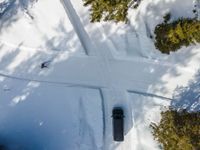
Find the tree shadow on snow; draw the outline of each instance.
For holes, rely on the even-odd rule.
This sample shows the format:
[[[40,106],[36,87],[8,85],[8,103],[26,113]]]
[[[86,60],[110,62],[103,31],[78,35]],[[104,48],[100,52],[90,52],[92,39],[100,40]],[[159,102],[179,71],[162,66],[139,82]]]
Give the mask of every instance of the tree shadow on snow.
[[[19,19],[19,16],[26,14],[27,15],[32,19],[34,19],[34,17],[31,13],[30,9],[33,7],[34,3],[38,1],[39,0],[2,0],[4,1],[0,2],[0,31],[8,27]],[[19,14],[20,13],[22,14]]]
[[[62,68],[59,70],[64,70],[66,61],[73,55],[82,48],[80,44],[77,44],[78,38],[74,32],[67,32],[61,21],[55,30],[59,35],[49,38],[44,35],[44,40],[46,41],[45,46],[38,47],[37,49],[46,49],[46,51],[39,51],[33,52],[29,57],[30,52],[26,52],[27,49],[22,48],[23,44],[18,46],[15,51],[13,48],[5,48],[11,51],[5,54],[0,53],[2,58],[1,61],[1,70],[9,73],[9,78],[5,77],[0,78],[0,94],[8,98],[1,100],[0,111],[0,119],[8,126],[7,131],[4,130],[5,126],[0,126],[0,141],[2,141],[6,144],[13,143],[14,148],[10,148],[13,150],[22,150],[24,145],[28,144],[36,146],[33,149],[39,150],[45,148],[40,146],[48,143],[51,137],[47,136],[52,134],[47,134],[48,130],[43,133],[47,135],[38,136],[41,134],[34,134],[34,130],[39,131],[43,129],[37,129],[32,124],[32,122],[20,122],[23,118],[16,119],[20,113],[17,115],[13,114],[11,115],[13,107],[17,108],[17,107],[25,109],[26,105],[22,105],[29,101],[32,93],[37,92],[37,98],[40,99],[40,92],[41,84],[36,81],[30,81],[36,77],[36,76],[42,80],[46,80],[56,68]],[[151,82],[137,81],[132,81],[135,85],[142,88],[144,96],[151,96],[149,95],[145,95],[145,92],[160,93],[164,95],[170,91],[168,85],[169,79],[162,79],[166,75],[172,79],[181,76],[183,73],[178,70],[179,66],[183,67],[188,65],[192,58],[198,54],[190,50],[191,48],[183,48],[183,51],[180,50],[179,55],[173,53],[170,57],[159,54],[159,56],[163,56],[163,60],[170,62],[174,66],[168,65],[162,70],[157,66],[156,61],[157,52],[154,56],[155,59],[151,60],[152,65],[144,66],[136,68],[128,66],[130,70],[138,69],[143,74],[148,74],[151,78]],[[109,48],[113,48],[116,52],[120,48],[127,47],[120,44],[127,45],[126,40],[122,40],[122,43],[117,42],[116,38],[129,38],[125,35],[136,34],[135,29],[127,28],[127,25],[116,27],[114,30],[109,23],[102,26],[97,23],[93,24],[89,23],[88,14],[80,14],[82,23],[86,29],[90,28],[89,36],[93,38],[92,41],[97,45],[109,51],[113,51]],[[190,83],[188,88],[177,88],[173,99],[179,99],[172,101],[172,105],[179,108],[186,107],[191,110],[195,110],[199,109],[199,87],[200,82],[198,73],[197,77]],[[37,1],[26,0],[22,1],[9,0],[11,1],[6,0],[0,4],[0,30],[8,26],[18,19],[15,15],[19,10],[27,11],[32,4]],[[148,107],[152,107],[155,105],[159,105],[148,100],[146,101],[138,101],[134,106],[130,111],[125,112],[130,120],[126,122],[125,135],[127,135],[135,125],[133,121],[135,119],[141,122],[144,121],[142,114],[148,111]],[[44,70],[41,67],[41,63],[45,61],[51,61],[50,66]],[[150,12],[152,20],[159,16],[156,12]],[[144,21],[139,21],[141,28],[146,32]],[[34,112],[28,110],[24,112],[31,118]],[[21,147],[16,147],[16,140],[18,137],[23,137],[19,140]],[[21,55],[27,55],[28,59],[19,61]],[[153,11],[155,6],[149,6],[150,11]],[[154,27],[147,20],[149,28]],[[22,75],[27,73],[32,74],[29,77]],[[133,55],[128,59],[132,60],[136,59]],[[0,49],[7,47],[5,45],[1,44]],[[41,107],[44,109],[52,109],[47,106]],[[25,131],[27,135],[22,135],[21,131]],[[137,117],[132,116],[132,110],[137,116]],[[113,146],[117,148],[120,144],[118,143]],[[12,75],[18,75],[18,78],[12,77]],[[123,29],[127,30],[123,33],[120,33]],[[128,95],[130,95],[132,91],[127,91]],[[99,28],[95,28],[96,24],[100,26]],[[148,34],[146,34],[144,38],[148,38]],[[155,51],[155,47],[149,50]],[[106,37],[103,32],[108,33]],[[119,60],[115,55],[113,58]],[[8,108],[8,110],[4,110],[3,107]],[[16,131],[15,125],[19,127]],[[63,96],[60,94],[57,99]],[[9,139],[10,135],[14,139]],[[112,104],[115,105],[124,105],[122,104]],[[126,57],[128,54],[126,51],[125,53]],[[19,80],[14,83],[15,79]],[[11,117],[6,120],[7,116]],[[71,40],[71,44],[67,43]],[[83,51],[83,55],[85,55],[84,49]],[[16,122],[12,122],[13,118]],[[170,5],[174,5],[172,2]],[[137,107],[137,111],[132,109],[136,109]],[[1,112],[4,112],[3,116]],[[128,48],[129,51],[132,51]]]
[[[45,35],[43,36],[45,44],[40,47],[33,49],[25,47],[22,43],[15,47],[10,47],[9,45],[2,43],[0,45],[1,49],[0,54],[0,68],[1,72],[0,83],[0,96],[1,94],[0,117],[1,122],[0,129],[0,143],[6,146],[7,150],[38,150],[45,149],[45,144],[48,145],[50,144],[48,140],[55,139],[51,136],[58,133],[52,132],[48,129],[43,128],[42,123],[39,119],[42,115],[37,117],[36,116],[38,110],[26,109],[26,105],[31,105],[36,99],[33,98],[32,95],[37,95],[40,100],[42,101],[40,90],[40,89],[48,93],[48,91],[45,91],[40,85],[47,85],[52,86],[52,84],[48,83],[48,79],[45,77],[53,73],[55,68],[59,68],[63,70],[66,62],[70,56],[74,55],[82,50],[82,54],[84,55],[84,51],[80,45],[75,33],[72,31],[67,31],[65,26],[64,28],[62,20],[56,28],[52,29],[58,34],[56,36],[49,38]],[[42,69],[41,64],[46,61],[50,61],[48,68]],[[46,108],[44,104],[41,108],[37,108],[43,110],[48,109],[50,110],[55,108]],[[67,85],[57,85],[59,89],[61,87],[66,88]],[[48,126],[52,127],[50,125],[56,122],[50,122]],[[43,81],[47,81],[40,84],[40,80]],[[29,74],[31,76],[26,76],[25,74]],[[63,131],[59,131],[61,135]],[[6,73],[7,75],[3,74],[2,72]],[[67,140],[63,138],[60,140]],[[28,115],[24,115],[25,112]],[[39,80],[34,80],[37,78]],[[64,145],[60,145],[61,147]],[[16,112],[18,113],[11,113]]]
[[[190,112],[200,111],[200,70],[199,70],[193,79],[190,81],[188,86],[186,87],[177,87],[173,96],[173,101],[171,103],[171,107],[177,110],[181,110],[185,109]]]
[[[166,12],[172,12],[172,19],[176,19],[180,17],[189,17],[193,15],[192,12],[193,4],[188,1],[183,2],[182,0],[172,1],[163,0],[165,1],[152,1],[147,5],[137,14],[135,19],[139,22],[136,26],[131,24],[132,30],[125,25],[121,26],[116,24],[116,28],[113,28],[113,22],[101,23],[102,24],[97,23],[91,24],[89,21],[89,14],[79,14],[82,22],[86,28],[84,28],[90,32],[89,34],[95,44],[101,46],[108,51],[112,51],[114,48],[114,59],[122,60],[116,56],[119,48],[123,48],[122,53],[131,61],[133,60],[137,62],[137,56],[128,54],[127,52],[134,51],[134,44],[141,48],[145,48],[146,53],[140,52],[140,50],[137,54],[141,54],[142,57],[145,56],[145,61],[152,65],[145,66],[141,66],[138,68],[127,66],[131,70],[135,70],[135,73],[141,70],[141,74],[149,74],[150,83],[146,82],[144,77],[142,81],[133,81],[133,84],[137,87],[142,87],[142,92],[138,94],[147,97],[146,100],[140,100],[141,97],[132,98],[132,101],[136,101],[133,106],[132,111],[134,112],[134,116],[128,115],[132,112],[125,112],[125,116],[128,116],[129,121],[125,120],[126,127],[125,128],[125,136],[135,127],[135,122],[130,121],[131,119],[149,127],[150,121],[148,125],[144,123],[145,119],[143,115],[149,112],[148,108],[158,107],[162,109],[171,102],[171,105],[182,108],[187,107],[191,110],[199,110],[199,103],[198,84],[196,82],[192,84],[190,83],[187,88],[177,88],[173,84],[173,82],[182,84],[182,79],[184,80],[185,73],[189,74],[192,72],[187,81],[193,78],[192,74],[196,72],[198,66],[192,66],[192,68],[183,70],[186,67],[191,67],[191,63],[196,57],[198,62],[199,61],[198,57],[199,53],[198,51],[199,45],[192,45],[188,47],[183,47],[176,52],[169,55],[162,54],[155,48],[153,39],[148,36],[153,34],[155,26],[163,21],[163,17]],[[130,38],[134,35],[140,39],[132,39],[140,42],[128,42],[131,46],[129,48],[121,45],[127,45],[125,37],[130,41]],[[154,102],[150,97],[154,98],[157,94],[159,100],[164,98],[163,103]],[[115,145],[110,144],[111,149],[120,146],[119,142],[114,144]],[[113,106],[124,106],[124,104],[115,103],[113,99]],[[140,143],[138,148],[142,149],[142,139],[140,139]],[[176,9],[179,3],[182,9]],[[128,94],[134,93],[136,91],[129,91]],[[173,95],[174,91],[180,95]],[[109,139],[112,139],[112,135],[109,135]],[[182,11],[188,6],[184,13]],[[98,28],[93,28],[93,26],[98,26]],[[123,107],[125,110],[130,108]],[[106,37],[102,34],[106,33]],[[135,54],[135,51],[130,53]],[[123,28],[125,32],[122,32]],[[116,39],[122,39],[119,41]],[[198,80],[196,77],[194,80]],[[177,81],[181,79],[179,83]],[[173,85],[173,88],[169,85]],[[176,99],[182,99],[180,101]]]

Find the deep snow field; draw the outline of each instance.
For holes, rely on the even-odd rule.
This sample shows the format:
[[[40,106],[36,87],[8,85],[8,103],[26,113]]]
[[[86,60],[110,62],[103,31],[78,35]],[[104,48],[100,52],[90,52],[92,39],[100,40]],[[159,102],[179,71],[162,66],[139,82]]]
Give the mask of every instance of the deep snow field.
[[[112,22],[90,23],[89,18],[89,7],[84,7],[82,0],[0,0],[0,143],[6,146],[8,150],[159,150],[159,144],[154,140],[149,127],[151,122],[158,122],[160,118],[160,112],[170,105],[180,108],[186,108],[192,111],[200,110],[199,92],[200,76],[199,70],[200,58],[200,44],[181,48],[180,50],[169,55],[161,54],[155,47],[153,41],[149,36],[153,34],[156,25],[163,22],[163,15],[170,11],[174,20],[181,17],[193,17],[194,0],[143,0],[138,9],[130,9],[128,17],[130,21],[126,24],[122,23],[117,24]],[[113,142],[112,131],[112,109],[117,106],[123,107],[125,115],[125,142]],[[48,63],[48,68],[41,69],[42,62]]]

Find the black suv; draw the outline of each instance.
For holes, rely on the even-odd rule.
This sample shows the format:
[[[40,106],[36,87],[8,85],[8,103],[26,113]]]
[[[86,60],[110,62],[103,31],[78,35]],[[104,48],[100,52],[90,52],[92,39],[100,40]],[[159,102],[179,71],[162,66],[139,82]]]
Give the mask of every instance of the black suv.
[[[116,108],[114,108],[112,112],[113,122],[113,135],[114,141],[124,141],[124,119],[123,121],[124,116],[123,109],[118,107]]]

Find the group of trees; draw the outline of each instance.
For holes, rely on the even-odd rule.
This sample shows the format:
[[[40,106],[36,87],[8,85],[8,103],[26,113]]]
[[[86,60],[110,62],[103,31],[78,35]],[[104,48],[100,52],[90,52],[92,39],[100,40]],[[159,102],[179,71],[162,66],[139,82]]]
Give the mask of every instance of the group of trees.
[[[117,22],[122,21],[126,21],[127,19],[128,3],[131,1],[129,0],[84,0],[84,6],[91,5],[91,22],[98,22],[102,20],[106,21],[111,20],[113,20]]]
[[[162,53],[166,53],[169,54],[171,50],[172,51],[175,51],[182,47],[183,46],[188,46],[191,44],[200,43],[200,21],[194,18],[195,19],[184,18],[180,18],[180,19],[170,23],[165,22],[156,26],[154,33],[155,33],[155,44],[156,48],[160,50]]]
[[[161,113],[162,118],[159,124],[152,123],[150,127],[153,129],[152,132],[156,140],[161,143],[164,150],[200,150],[200,112],[194,112],[190,113],[185,110],[179,112],[175,110],[169,109],[170,110]],[[187,46],[191,44],[200,43],[200,22],[198,19],[197,15],[193,18],[181,18],[175,21],[171,22],[171,14],[167,13],[164,17],[164,22],[156,26],[154,33],[155,33],[155,47],[163,53],[169,54],[171,50],[172,51],[176,51],[183,46]],[[85,6],[91,6],[91,22],[109,21],[112,20],[116,22],[122,21],[125,22],[127,21],[127,15],[129,6],[136,2],[140,2],[142,0],[83,0]],[[192,11],[197,14],[197,9]],[[139,3],[133,6],[136,8]]]
[[[121,22],[119,21],[125,22],[127,21],[127,17],[129,5],[132,2],[142,1],[140,0],[83,0],[84,2],[84,6],[91,6],[91,11],[90,9],[91,15],[91,22],[98,22],[102,20],[104,21],[108,21],[112,20],[116,22]]]
[[[190,113],[185,110],[179,112],[175,110],[169,110],[161,113],[162,118],[159,124],[158,125],[154,123],[151,124],[151,128],[153,129],[153,134],[155,138],[158,142],[162,144],[162,148],[165,150],[200,150],[200,112],[192,112]]]
[[[192,44],[199,43],[200,41],[200,20],[198,20],[198,17],[192,18],[191,19],[187,18],[181,18],[178,20],[169,23],[170,17],[171,17],[170,13],[169,13],[164,16],[164,22],[161,24],[157,25],[154,32],[155,34],[155,47],[161,51],[163,53],[169,54],[171,50],[172,51],[176,51],[183,46],[188,46]],[[135,9],[141,1],[142,0],[83,0],[84,4],[84,6],[90,6],[90,8],[91,22],[110,21],[112,20],[116,22],[126,22],[128,21],[127,17],[129,6],[133,6]],[[197,13],[198,11],[197,7],[199,3],[198,2],[195,6],[194,13]]]

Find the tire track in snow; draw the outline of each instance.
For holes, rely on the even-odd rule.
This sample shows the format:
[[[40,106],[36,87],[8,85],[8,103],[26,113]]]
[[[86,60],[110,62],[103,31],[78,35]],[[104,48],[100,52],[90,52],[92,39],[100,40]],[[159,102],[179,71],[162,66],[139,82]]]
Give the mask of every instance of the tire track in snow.
[[[69,18],[83,46],[86,51],[86,54],[90,56],[96,56],[103,60],[99,63],[101,63],[102,72],[101,73],[103,78],[109,85],[110,86],[112,85],[110,81],[111,77],[110,67],[108,58],[106,57],[111,56],[107,51],[104,50],[106,49],[101,46],[103,45],[98,45],[98,48],[102,50],[100,51],[98,51],[97,47],[93,43],[89,36],[85,30],[81,22],[79,17],[73,7],[70,0],[61,0],[62,3]],[[103,135],[105,136],[105,117],[104,98],[102,94],[101,97],[102,103],[103,121]],[[105,138],[103,140],[103,146],[105,146]]]
[[[79,17],[73,7],[73,5],[72,5],[70,0],[60,0],[63,5],[64,9],[65,9],[66,13],[68,16],[78,36],[83,47],[84,48],[87,55],[95,55],[96,53],[96,48],[94,44],[85,30],[81,22]]]
[[[174,99],[170,98],[158,95],[152,93],[148,93],[139,91],[134,91],[132,90],[127,92],[132,93],[144,96],[149,97],[153,97],[158,98],[163,100],[167,100],[170,101]]]
[[[105,104],[104,99],[105,101],[102,89],[99,90],[100,94],[102,108],[102,112],[103,118],[102,116],[103,121],[102,119],[103,123],[103,137],[102,142],[103,140],[103,145],[102,150],[106,149],[105,148],[105,144],[106,134],[106,124],[105,113],[106,115],[105,108]]]
[[[116,59],[122,61],[138,62],[142,63],[151,64],[162,66],[170,67],[174,67],[174,64],[171,63],[164,60],[160,60],[152,58],[140,57],[116,57],[115,59],[111,58],[110,60],[114,60]],[[44,49],[28,47],[19,45],[13,44],[2,39],[0,39],[0,43],[2,43],[7,46],[13,48],[20,47],[20,50],[29,51],[36,51],[51,55],[61,55],[67,53],[69,53],[69,55],[74,55],[73,52],[63,51],[65,50],[60,51],[52,49]],[[195,69],[193,68],[187,68],[183,67],[185,68],[181,68],[181,70],[188,72],[194,73],[195,71]],[[74,56],[88,57],[87,55],[83,54],[77,54]],[[108,39],[111,43],[113,42]]]
[[[51,81],[45,80],[41,80],[26,78],[22,78],[14,76],[1,73],[0,72],[0,76],[5,78],[9,78],[10,79],[23,81],[28,82],[33,82],[42,83],[61,86],[74,87],[79,87],[91,89],[106,89],[109,87],[100,86],[96,86],[83,84],[79,84],[67,82],[61,82]],[[139,94],[145,96],[151,97],[155,97],[168,100],[173,100],[173,99],[159,95],[158,95],[151,93],[134,90],[135,91],[131,90],[127,90],[128,92],[133,93]],[[101,97],[103,97],[102,95]]]
[[[97,145],[95,141],[94,133],[93,129],[90,125],[87,118],[87,114],[85,106],[82,99],[80,99],[79,102],[79,119],[80,123],[78,124],[80,124],[79,129],[79,134],[80,138],[79,142],[78,146],[79,144],[79,149],[83,148],[84,149],[89,148],[88,144],[92,145],[91,147],[95,148],[96,150],[97,148],[96,144]]]
[[[21,81],[30,82],[44,83],[46,84],[57,85],[71,87],[79,87],[91,89],[95,89],[106,88],[106,87],[95,86],[86,84],[79,84],[67,82],[61,82],[57,81],[59,82],[54,81],[44,80],[40,80],[28,78],[23,78],[14,76],[1,73],[0,72],[0,76],[6,78],[17,80]]]

